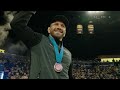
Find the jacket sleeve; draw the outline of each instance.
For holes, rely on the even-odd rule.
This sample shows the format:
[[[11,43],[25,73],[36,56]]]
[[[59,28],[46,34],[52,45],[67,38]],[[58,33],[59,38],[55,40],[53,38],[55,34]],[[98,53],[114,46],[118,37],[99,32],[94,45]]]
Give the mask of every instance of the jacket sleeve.
[[[16,36],[18,39],[23,41],[26,45],[26,46],[31,47],[35,45],[40,42],[42,38],[42,34],[34,32],[31,28],[27,26],[28,23],[32,15],[36,13],[35,11],[21,11],[15,15],[14,18],[11,23],[11,28],[12,26],[13,31],[16,35]]]
[[[69,67],[68,76],[69,74],[69,79],[74,79],[72,70],[73,66],[73,62],[72,61]]]

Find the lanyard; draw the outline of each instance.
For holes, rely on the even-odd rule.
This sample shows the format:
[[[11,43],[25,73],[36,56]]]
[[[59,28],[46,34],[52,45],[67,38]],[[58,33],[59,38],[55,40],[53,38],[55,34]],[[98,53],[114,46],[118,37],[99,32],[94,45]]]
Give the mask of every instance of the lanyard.
[[[59,49],[57,44],[54,38],[50,35],[49,34],[49,38],[53,46],[55,51],[56,61],[57,63],[61,63],[63,56],[64,47],[63,49],[63,42],[61,48],[60,47],[60,52],[59,54]]]

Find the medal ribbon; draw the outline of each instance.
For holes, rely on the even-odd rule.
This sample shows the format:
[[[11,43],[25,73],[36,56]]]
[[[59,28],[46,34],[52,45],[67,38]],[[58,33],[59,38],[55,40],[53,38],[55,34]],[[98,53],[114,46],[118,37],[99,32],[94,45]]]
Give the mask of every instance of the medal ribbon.
[[[57,63],[61,63],[63,56],[64,47],[63,49],[63,42],[61,48],[60,47],[60,52],[59,54],[59,49],[57,44],[54,38],[50,35],[49,34],[49,38],[54,48],[56,57],[56,61]]]

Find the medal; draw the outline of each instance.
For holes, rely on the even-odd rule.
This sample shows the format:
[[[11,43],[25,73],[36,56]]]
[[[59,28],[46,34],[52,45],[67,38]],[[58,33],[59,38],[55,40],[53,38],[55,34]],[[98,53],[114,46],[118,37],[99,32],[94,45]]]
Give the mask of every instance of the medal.
[[[63,68],[62,64],[58,63],[55,63],[54,68],[55,71],[57,72],[61,72]]]
[[[54,66],[54,70],[57,72],[61,72],[63,69],[63,67],[61,63],[62,61],[64,49],[63,46],[63,42],[60,49],[60,53],[59,50],[58,46],[54,39],[50,34],[49,37],[49,38],[54,48],[55,52],[56,62]]]

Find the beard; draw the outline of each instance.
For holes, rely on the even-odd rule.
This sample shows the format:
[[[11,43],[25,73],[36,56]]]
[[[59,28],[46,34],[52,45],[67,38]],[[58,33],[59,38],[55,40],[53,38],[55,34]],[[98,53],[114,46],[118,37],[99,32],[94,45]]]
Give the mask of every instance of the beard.
[[[54,38],[59,40],[63,39],[64,35],[64,34],[56,32],[55,31],[53,35],[52,35]]]
[[[61,39],[65,36],[65,32],[61,30],[54,30],[51,34],[53,37],[57,39]]]

